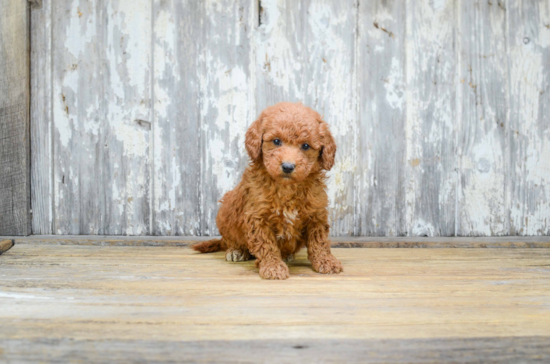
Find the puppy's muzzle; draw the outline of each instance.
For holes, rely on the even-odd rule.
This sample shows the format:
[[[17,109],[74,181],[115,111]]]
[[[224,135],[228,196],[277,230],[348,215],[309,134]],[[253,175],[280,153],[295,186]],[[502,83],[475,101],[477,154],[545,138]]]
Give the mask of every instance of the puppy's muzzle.
[[[281,166],[283,172],[289,174],[293,172],[295,168],[295,164],[290,163],[286,162],[283,162]]]

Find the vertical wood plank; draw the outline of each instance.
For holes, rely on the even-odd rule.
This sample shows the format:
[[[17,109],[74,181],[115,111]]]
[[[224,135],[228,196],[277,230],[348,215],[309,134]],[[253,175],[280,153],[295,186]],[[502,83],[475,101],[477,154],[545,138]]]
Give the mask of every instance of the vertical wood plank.
[[[356,235],[371,235],[392,236],[404,234],[404,200],[405,196],[403,169],[405,154],[405,109],[406,105],[405,84],[405,32],[406,28],[405,7],[401,3],[377,0],[359,2],[359,36],[357,54],[359,58],[357,64],[358,100],[359,104],[358,155],[356,182]]]
[[[201,235],[219,235],[215,221],[218,210],[218,201],[227,192],[234,188],[239,181],[248,161],[244,146],[244,137],[247,127],[255,119],[254,98],[254,85],[250,74],[254,72],[251,45],[253,31],[259,22],[253,1],[247,0],[204,1],[202,25],[200,81],[201,93],[201,161]]]
[[[304,32],[303,47],[305,52],[303,68],[304,103],[318,111],[329,125],[338,147],[335,166],[329,174],[328,187],[330,206],[331,236],[352,235],[354,231],[354,175],[357,171],[357,126],[355,97],[355,45],[357,25],[357,3],[353,0],[340,1],[325,0],[321,1],[309,1],[305,2],[307,17]]]
[[[149,159],[150,99],[149,95],[151,44],[141,40],[151,39],[150,2],[144,0],[139,3],[124,1],[109,2],[71,1],[54,2],[52,11],[54,28],[51,34],[53,61],[53,85],[50,90],[54,129],[53,146],[49,154],[54,160],[49,169],[54,181],[54,210],[50,217],[55,217],[53,232],[63,234],[145,234],[149,232]],[[46,133],[40,136],[40,153],[36,154],[36,177],[42,179],[34,190],[39,207],[46,202],[47,189],[46,174],[49,166],[43,155],[47,153]],[[48,97],[44,95],[44,100],[37,108],[35,134],[41,133],[46,126]],[[47,2],[35,11],[44,23],[51,3]],[[35,220],[42,229],[47,224],[48,216],[43,214]],[[38,76],[36,82],[47,88],[48,76]],[[36,34],[42,34],[39,22],[33,29]],[[44,68],[38,59],[37,69]]]
[[[53,22],[53,89],[54,149],[54,207],[55,211],[54,232],[58,234],[103,234],[105,217],[104,184],[105,162],[103,158],[105,145],[105,108],[103,76],[105,55],[104,44],[104,31],[105,25],[103,1],[82,0],[52,1]]]
[[[304,27],[307,14],[305,4],[299,1],[285,0],[261,0],[260,5],[260,25],[257,29],[255,39],[256,79],[257,83],[256,92],[256,114],[259,115],[263,109],[278,102],[285,101],[295,102],[304,101],[304,84],[303,80],[305,52],[304,38],[305,34]]]
[[[31,232],[30,209],[30,170],[29,111],[30,78],[29,71],[29,10],[27,1],[9,0],[0,0],[0,7],[0,235],[27,235]]]
[[[407,154],[406,163],[401,166],[406,172],[406,228],[408,236],[449,236],[455,234],[456,179],[456,94],[456,50],[455,45],[456,9],[454,0],[447,0],[434,2],[409,0],[407,4],[407,38],[406,42],[407,62],[406,72],[407,78],[406,136]]]
[[[506,26],[506,13],[504,0],[486,1],[459,0],[460,22],[460,45],[459,84],[461,96],[461,120],[458,144],[460,179],[458,201],[458,221],[457,234],[463,236],[486,236],[507,234],[505,189],[506,179],[506,150],[507,146],[506,127],[506,119],[508,110],[507,95]]]
[[[151,107],[151,93],[152,51],[151,46],[152,28],[151,24],[152,8],[151,0],[112,0],[104,3],[106,26],[105,31],[104,90],[103,101],[106,124],[105,129],[105,146],[99,148],[104,152],[103,178],[105,201],[104,233],[116,235],[145,235],[150,233],[150,166],[149,153],[152,118]]]
[[[550,2],[546,0],[535,0],[533,1],[508,1],[508,34],[510,74],[510,86],[509,90],[510,100],[510,172],[509,177],[510,235],[550,235]]]
[[[155,0],[153,11],[153,45],[154,49],[153,82],[154,93],[153,152],[153,235],[201,235],[201,199],[200,192],[201,188],[200,175],[201,161],[200,116],[200,68],[202,23],[203,19],[201,2],[168,0]]]
[[[52,142],[52,62],[51,58],[52,52],[52,21],[52,1],[43,1],[40,6],[36,5],[31,7],[31,110],[30,121],[31,143],[31,204],[33,212],[32,217],[32,234],[39,234],[48,235],[53,233],[53,190],[52,179],[53,175]]]

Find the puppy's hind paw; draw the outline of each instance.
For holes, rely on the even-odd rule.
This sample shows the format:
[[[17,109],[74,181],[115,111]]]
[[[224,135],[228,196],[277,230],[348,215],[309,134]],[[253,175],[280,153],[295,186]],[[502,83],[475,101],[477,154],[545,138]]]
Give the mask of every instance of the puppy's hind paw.
[[[343,268],[341,262],[332,255],[329,255],[311,260],[313,269],[319,273],[324,274],[337,274],[343,272]]]
[[[246,261],[250,259],[250,254],[248,250],[228,249],[226,252],[226,260],[230,262],[239,262]]]

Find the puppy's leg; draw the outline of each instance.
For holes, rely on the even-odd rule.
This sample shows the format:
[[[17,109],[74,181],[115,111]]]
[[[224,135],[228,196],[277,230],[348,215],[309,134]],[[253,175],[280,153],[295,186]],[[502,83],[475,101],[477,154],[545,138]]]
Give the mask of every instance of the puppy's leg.
[[[308,225],[307,230],[307,244],[308,258],[312,264],[313,269],[318,272],[324,274],[336,274],[342,272],[343,268],[341,262],[332,255],[328,238],[329,226],[327,220],[322,217],[312,219]]]
[[[239,262],[246,261],[250,259],[250,253],[246,244],[240,243],[232,239],[222,238],[223,242],[225,243],[226,251],[226,260],[230,262]]]
[[[287,265],[282,260],[280,251],[277,245],[272,231],[268,227],[262,226],[260,222],[253,222],[249,227],[249,238],[248,243],[251,253],[257,258],[256,265],[259,269],[259,274],[262,279],[276,279],[280,280],[289,278],[289,270]]]

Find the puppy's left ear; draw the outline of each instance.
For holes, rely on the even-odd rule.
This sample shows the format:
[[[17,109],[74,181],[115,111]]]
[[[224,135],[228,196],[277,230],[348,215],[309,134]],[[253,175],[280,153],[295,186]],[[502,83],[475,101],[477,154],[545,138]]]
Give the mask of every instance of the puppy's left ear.
[[[333,137],[329,129],[328,124],[321,120],[320,125],[320,134],[322,145],[320,156],[320,163],[322,168],[328,171],[333,167],[335,160],[335,156],[337,147]]]
[[[262,115],[255,121],[251,124],[245,135],[245,146],[248,154],[252,161],[256,161],[260,156],[261,152],[263,135],[262,130]]]

